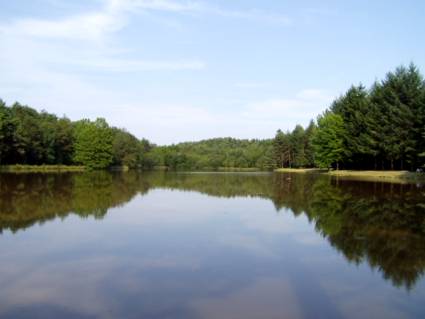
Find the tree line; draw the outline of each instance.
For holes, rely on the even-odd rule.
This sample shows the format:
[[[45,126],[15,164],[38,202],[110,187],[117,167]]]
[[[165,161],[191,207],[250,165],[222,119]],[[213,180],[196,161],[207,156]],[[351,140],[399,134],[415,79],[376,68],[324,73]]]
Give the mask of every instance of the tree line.
[[[90,169],[101,169],[116,165],[120,166],[125,165],[132,168],[137,167],[151,167],[146,155],[153,146],[145,139],[139,140],[132,134],[123,129],[109,126],[107,122],[101,118],[92,121],[85,119],[74,122],[65,117],[60,118],[44,111],[38,113],[35,109],[16,103],[9,107],[0,99],[0,165],[20,164],[37,165],[45,164],[82,165]]]
[[[412,170],[424,166],[425,162],[425,83],[423,77],[416,66],[412,64],[408,67],[399,67],[393,72],[389,72],[382,81],[376,81],[368,90],[362,85],[352,86],[346,93],[334,100],[329,108],[317,118],[317,125],[312,122],[306,130],[298,125],[292,133],[284,133],[278,131],[274,140],[275,159],[278,166],[283,167],[314,167],[312,166],[357,169],[408,169]]]
[[[8,106],[0,99],[0,165],[21,164],[46,164],[83,165],[92,169],[100,169],[115,166],[150,169],[157,166],[173,169],[189,170],[233,168],[271,169],[282,167],[313,167],[357,169],[416,169],[425,165],[425,82],[417,67],[412,64],[408,67],[402,66],[391,72],[381,81],[376,81],[368,90],[362,85],[353,86],[344,94],[333,101],[328,109],[305,128],[298,124],[291,133],[278,130],[274,138],[263,140],[256,139],[248,140],[229,138],[217,138],[195,142],[180,143],[167,146],[155,146],[145,139],[140,140],[126,130],[110,126],[104,119],[72,121],[65,117],[60,118],[44,111],[40,112],[18,103]]]
[[[240,140],[229,138],[222,138],[160,147],[153,150],[152,162],[174,169],[256,168],[267,169],[288,167],[293,168],[309,167],[357,169],[405,169],[414,170],[425,165],[425,83],[423,77],[416,66],[412,64],[408,67],[400,66],[394,71],[388,73],[382,81],[377,81],[368,89],[361,85],[350,87],[347,92],[333,101],[328,109],[305,128],[298,124],[292,131],[278,130],[274,138],[270,140]]]
[[[247,169],[251,168],[266,169],[274,168],[273,157],[273,147],[271,139],[265,140],[251,139],[253,140],[241,139],[229,138],[217,138],[199,141],[200,142],[188,142],[167,146],[155,147],[150,154],[150,159],[158,166],[166,167],[170,169],[185,170],[217,170],[225,168],[236,168]]]
[[[103,117],[92,121],[87,119],[72,121],[65,117],[60,118],[44,111],[39,112],[32,108],[18,103],[8,106],[0,99],[0,165],[12,165],[16,164],[35,165],[82,165],[90,169],[102,169],[114,166],[127,166],[131,168],[151,169],[155,166],[174,170],[205,169],[215,170],[222,167],[233,168],[255,168],[266,169],[274,167],[273,159],[272,140],[242,140],[231,138],[219,138],[195,142],[181,143],[169,146],[157,146],[144,139],[140,140],[130,133],[123,129],[110,126]]]

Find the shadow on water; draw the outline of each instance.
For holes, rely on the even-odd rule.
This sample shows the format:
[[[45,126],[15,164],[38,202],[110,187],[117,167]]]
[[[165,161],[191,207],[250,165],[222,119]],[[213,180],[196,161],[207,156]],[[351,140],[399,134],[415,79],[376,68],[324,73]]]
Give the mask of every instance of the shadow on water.
[[[217,197],[257,197],[271,200],[277,211],[290,210],[296,216],[305,215],[319,233],[351,263],[359,264],[365,261],[374,269],[382,273],[383,277],[397,287],[412,288],[425,271],[425,188],[420,185],[340,180],[327,176],[275,174],[202,174],[180,173],[140,173],[132,172],[122,173],[93,172],[87,173],[43,174],[0,174],[0,232],[9,231],[15,232],[58,218],[64,219],[70,214],[76,214],[82,218],[93,217],[101,220],[111,208],[125,204],[138,194],[142,195],[155,188],[197,192]],[[330,314],[330,318],[338,316]]]

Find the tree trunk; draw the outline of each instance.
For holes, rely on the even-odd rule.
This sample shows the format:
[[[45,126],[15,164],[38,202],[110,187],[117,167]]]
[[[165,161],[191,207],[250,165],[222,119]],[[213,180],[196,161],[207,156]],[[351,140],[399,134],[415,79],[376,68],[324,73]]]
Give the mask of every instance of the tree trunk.
[[[391,170],[394,170],[394,161],[395,160],[391,159]]]
[[[337,162],[336,165],[336,169],[339,170],[339,162]]]

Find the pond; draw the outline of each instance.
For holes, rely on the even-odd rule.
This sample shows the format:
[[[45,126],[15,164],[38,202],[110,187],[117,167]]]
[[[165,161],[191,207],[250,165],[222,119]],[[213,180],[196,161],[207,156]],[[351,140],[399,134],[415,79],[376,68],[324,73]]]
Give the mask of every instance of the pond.
[[[353,181],[316,175],[264,173],[121,173],[94,172],[88,173],[38,174],[0,174],[0,318],[307,318],[425,318],[425,185]]]

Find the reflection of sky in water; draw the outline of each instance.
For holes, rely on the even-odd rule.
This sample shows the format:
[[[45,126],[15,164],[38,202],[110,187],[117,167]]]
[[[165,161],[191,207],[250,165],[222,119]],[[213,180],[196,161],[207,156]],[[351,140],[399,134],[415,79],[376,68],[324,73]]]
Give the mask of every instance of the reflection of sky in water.
[[[317,233],[304,215],[295,216],[288,210],[275,211],[272,201],[254,198],[240,198],[227,199],[211,197],[197,193],[156,189],[143,196],[138,196],[124,206],[111,209],[103,220],[83,219],[71,215],[63,221],[57,220],[34,226],[15,234],[5,231],[0,239],[0,317],[37,317],[168,318],[395,318],[414,318],[424,313],[425,287],[423,278],[409,294],[405,290],[395,288],[378,273],[372,272],[365,262],[357,265],[350,264]]]

